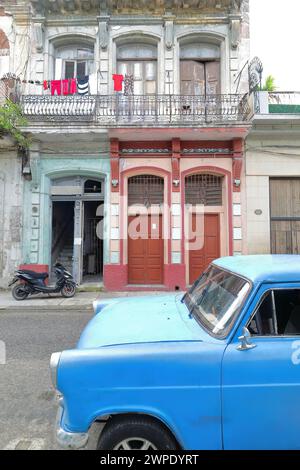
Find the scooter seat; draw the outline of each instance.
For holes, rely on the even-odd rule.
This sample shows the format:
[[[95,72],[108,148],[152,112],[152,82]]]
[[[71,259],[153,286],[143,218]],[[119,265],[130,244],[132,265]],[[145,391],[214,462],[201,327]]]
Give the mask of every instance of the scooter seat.
[[[30,276],[35,279],[45,279],[49,277],[49,274],[47,272],[39,273],[29,270],[21,270],[19,271]]]

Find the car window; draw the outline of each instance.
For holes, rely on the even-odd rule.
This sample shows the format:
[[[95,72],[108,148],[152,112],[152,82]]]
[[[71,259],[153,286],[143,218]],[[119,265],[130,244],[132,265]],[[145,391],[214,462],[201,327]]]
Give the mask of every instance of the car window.
[[[248,281],[235,274],[225,271],[218,267],[211,265],[198,281],[191,288],[184,297],[184,301],[190,311],[206,329],[214,335],[220,337],[224,337],[229,331],[246,299],[251,287]]]
[[[300,335],[300,290],[294,289],[281,289],[268,291],[261,300],[256,310],[254,315],[246,327],[252,335],[267,336],[274,336],[278,335],[283,336],[291,336]]]

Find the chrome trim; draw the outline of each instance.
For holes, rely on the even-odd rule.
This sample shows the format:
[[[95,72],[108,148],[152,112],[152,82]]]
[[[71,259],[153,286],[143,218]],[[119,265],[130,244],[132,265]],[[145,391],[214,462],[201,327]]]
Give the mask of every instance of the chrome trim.
[[[54,388],[56,389],[57,387],[57,369],[60,359],[62,353],[60,352],[56,352],[51,354],[50,363],[51,380]]]
[[[56,438],[58,443],[62,448],[69,449],[78,449],[83,447],[87,444],[88,438],[88,433],[81,433],[65,431],[61,425],[63,416],[64,409],[62,405],[62,400],[60,400],[60,406],[59,406],[56,418],[55,430]]]

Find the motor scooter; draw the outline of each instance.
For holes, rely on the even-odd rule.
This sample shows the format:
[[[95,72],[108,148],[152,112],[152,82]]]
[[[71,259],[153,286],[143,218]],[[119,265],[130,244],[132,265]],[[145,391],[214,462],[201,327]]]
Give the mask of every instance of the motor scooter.
[[[46,280],[49,276],[48,272],[39,273],[29,270],[17,270],[13,279],[8,286],[11,286],[17,282],[19,282],[12,288],[12,294],[15,300],[25,300],[30,295],[34,295],[39,293],[50,294],[60,292],[63,297],[70,298],[74,296],[76,292],[76,284],[71,273],[66,270],[59,262],[54,265],[54,270],[56,277],[56,284],[52,286],[46,286]]]

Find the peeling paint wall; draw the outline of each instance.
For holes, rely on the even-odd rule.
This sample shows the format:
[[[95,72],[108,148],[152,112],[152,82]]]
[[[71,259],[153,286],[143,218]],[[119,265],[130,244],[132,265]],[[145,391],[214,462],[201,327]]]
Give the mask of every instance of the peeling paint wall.
[[[0,142],[0,288],[6,288],[11,277],[15,269],[21,262],[21,248],[22,226],[23,200],[23,182],[21,174],[21,160],[18,156],[15,148],[8,144],[7,140],[1,139]]]

